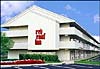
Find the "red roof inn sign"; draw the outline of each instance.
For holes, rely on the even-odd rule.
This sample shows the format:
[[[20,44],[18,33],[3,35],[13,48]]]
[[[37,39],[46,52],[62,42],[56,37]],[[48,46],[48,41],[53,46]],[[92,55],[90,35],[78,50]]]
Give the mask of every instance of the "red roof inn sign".
[[[36,32],[35,35],[36,33],[35,44],[36,45],[41,45],[42,44],[42,40],[45,39],[45,34],[47,33],[43,33],[43,30],[41,29],[39,30],[34,31]]]

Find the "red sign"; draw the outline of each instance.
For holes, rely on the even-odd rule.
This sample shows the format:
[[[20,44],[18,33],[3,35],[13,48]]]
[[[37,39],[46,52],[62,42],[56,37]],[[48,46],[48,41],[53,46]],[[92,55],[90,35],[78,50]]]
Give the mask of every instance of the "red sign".
[[[42,44],[42,40],[45,39],[45,34],[47,33],[43,33],[43,30],[41,28],[40,30],[36,30],[36,31],[35,35],[36,33],[35,45],[41,45]]]

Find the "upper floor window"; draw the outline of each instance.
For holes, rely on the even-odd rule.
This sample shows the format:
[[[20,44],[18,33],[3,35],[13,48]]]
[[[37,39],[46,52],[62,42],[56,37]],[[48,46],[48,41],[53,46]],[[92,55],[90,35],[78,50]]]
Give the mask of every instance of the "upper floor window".
[[[69,27],[69,24],[65,23],[60,23],[60,28],[65,28]]]

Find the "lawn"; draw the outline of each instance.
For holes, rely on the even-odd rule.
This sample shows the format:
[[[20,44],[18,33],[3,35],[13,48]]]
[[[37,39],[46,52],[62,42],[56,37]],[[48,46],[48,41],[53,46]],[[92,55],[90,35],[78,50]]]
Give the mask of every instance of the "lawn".
[[[100,55],[86,59],[78,61],[75,61],[76,64],[88,64],[95,65],[99,65],[100,67]]]

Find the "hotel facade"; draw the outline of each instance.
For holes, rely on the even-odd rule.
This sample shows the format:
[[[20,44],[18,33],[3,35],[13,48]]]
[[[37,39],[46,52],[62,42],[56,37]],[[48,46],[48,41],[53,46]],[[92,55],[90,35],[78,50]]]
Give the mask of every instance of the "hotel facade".
[[[6,28],[9,30],[7,31],[3,31],[1,32],[6,33],[6,36],[11,38],[14,42],[14,46],[9,50],[8,55],[8,59],[19,59],[19,54],[53,54],[58,55],[60,61],[67,61],[81,59],[88,58],[96,55],[99,54],[100,50],[100,43],[93,38],[89,33],[87,33],[85,29],[84,30],[81,26],[80,27],[76,21],[58,14],[52,12],[34,5],[13,18],[7,22],[1,25],[1,27]]]

